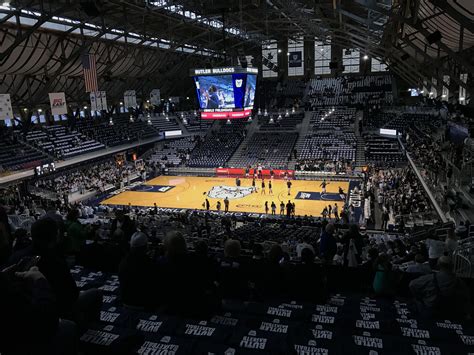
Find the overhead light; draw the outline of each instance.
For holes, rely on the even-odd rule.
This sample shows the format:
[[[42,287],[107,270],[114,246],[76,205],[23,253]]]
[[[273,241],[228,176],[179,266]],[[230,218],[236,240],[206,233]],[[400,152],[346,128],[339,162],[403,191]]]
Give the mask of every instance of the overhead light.
[[[252,118],[250,115],[247,121],[248,122],[252,122]]]
[[[26,108],[22,109],[26,112],[29,110]]]
[[[41,107],[40,109],[39,107],[38,112],[41,113],[42,111]]]
[[[227,119],[226,124],[228,125],[232,124],[231,123],[230,119]]]
[[[290,54],[291,53],[287,52],[287,56],[290,56]]]
[[[465,97],[460,97],[459,100],[464,101],[465,99]]]
[[[188,97],[187,95],[186,100],[189,100],[189,96]]]
[[[169,118],[167,114],[165,117],[166,122],[167,121],[169,121]]]
[[[269,124],[274,124],[274,119],[272,116],[269,120]]]
[[[88,107],[89,106],[84,106],[83,108],[85,111]]]
[[[264,111],[264,116],[267,117],[268,116],[268,112],[266,108]]]
[[[368,60],[369,58],[369,57],[367,54],[363,56],[364,61],[365,60]]]
[[[446,96],[448,95],[444,94],[443,93],[442,98],[446,98]]]
[[[289,117],[289,110],[286,110],[285,115],[285,117]]]
[[[278,49],[278,53],[281,53],[283,51],[280,49]]]
[[[114,125],[113,120],[114,119],[110,118],[109,123],[109,125],[113,126]]]
[[[131,113],[129,118],[130,122],[134,122],[134,119],[132,114]]]
[[[279,122],[282,118],[282,116],[280,113],[277,118]]]
[[[120,102],[120,105],[123,106],[123,102]]]

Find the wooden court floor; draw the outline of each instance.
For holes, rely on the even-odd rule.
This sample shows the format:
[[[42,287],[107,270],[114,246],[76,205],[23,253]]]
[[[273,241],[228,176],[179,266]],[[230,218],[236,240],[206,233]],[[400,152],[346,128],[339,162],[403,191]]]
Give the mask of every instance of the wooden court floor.
[[[295,203],[296,215],[304,216],[305,215],[320,216],[322,211],[325,206],[337,204],[340,212],[345,204],[339,197],[338,191],[341,186],[347,195],[350,182],[344,181],[331,181],[326,188],[326,194],[321,195],[321,181],[297,180],[292,180],[291,192],[289,197],[285,180],[273,180],[273,194],[269,194],[268,180],[265,180],[266,188],[266,194],[261,194],[261,180],[256,181],[257,192],[249,193],[249,189],[252,185],[252,179],[241,179],[242,194],[238,195],[232,195],[232,191],[236,188],[235,178],[211,177],[174,176],[160,176],[145,183],[144,186],[140,186],[141,191],[126,191],[105,200],[100,204],[109,205],[126,205],[151,207],[156,203],[158,207],[173,208],[206,209],[203,205],[205,198],[209,199],[211,210],[216,210],[216,203],[220,199],[224,211],[223,196],[230,196],[229,212],[265,213],[265,201],[270,206],[273,200],[277,206],[277,214],[279,214],[281,200],[286,203],[290,200]],[[209,196],[218,196],[213,198]]]

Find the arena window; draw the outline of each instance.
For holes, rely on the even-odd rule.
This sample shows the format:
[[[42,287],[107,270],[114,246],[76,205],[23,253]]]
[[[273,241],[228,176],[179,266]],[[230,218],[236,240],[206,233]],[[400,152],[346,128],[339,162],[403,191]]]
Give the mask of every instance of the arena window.
[[[358,73],[360,70],[360,51],[356,49],[346,49],[343,53],[343,63],[344,69],[343,73]]]
[[[315,75],[330,74],[331,72],[330,67],[329,69],[329,64],[331,60],[331,44],[325,44],[320,41],[315,41],[315,69],[314,71]]]

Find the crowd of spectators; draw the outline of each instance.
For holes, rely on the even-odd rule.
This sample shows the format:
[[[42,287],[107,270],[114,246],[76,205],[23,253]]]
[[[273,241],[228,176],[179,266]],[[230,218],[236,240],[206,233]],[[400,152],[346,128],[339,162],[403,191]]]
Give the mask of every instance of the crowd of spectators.
[[[295,167],[296,170],[304,171],[321,172],[340,174],[344,174],[353,172],[354,166],[354,162],[350,161],[339,161],[312,159],[306,159],[302,160],[298,160]]]
[[[137,171],[133,164],[128,164],[118,165],[115,160],[107,160],[99,163],[95,163],[64,173],[57,173],[53,175],[35,180],[34,185],[39,188],[51,191],[56,191],[59,196],[67,195],[77,192],[83,194],[89,191],[105,192],[107,185],[126,184],[130,184],[130,180]]]
[[[368,189],[375,191],[374,195],[376,196],[377,202],[382,214],[382,228],[386,229],[389,223],[395,225],[395,218],[400,217],[421,216],[424,214],[433,212],[431,205],[423,187],[415,174],[411,168],[403,168],[384,170],[375,169],[374,174],[371,174],[368,180]],[[399,221],[402,225],[398,227],[403,228],[403,218]]]

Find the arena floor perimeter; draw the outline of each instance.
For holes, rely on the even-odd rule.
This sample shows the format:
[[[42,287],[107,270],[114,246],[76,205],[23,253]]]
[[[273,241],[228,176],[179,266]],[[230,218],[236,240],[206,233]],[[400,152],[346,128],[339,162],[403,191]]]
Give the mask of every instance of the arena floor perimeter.
[[[320,216],[324,206],[337,204],[341,212],[344,202],[338,192],[340,186],[347,195],[350,183],[346,181],[330,181],[326,189],[326,194],[321,195],[321,181],[315,180],[292,180],[291,194],[289,197],[285,180],[273,180],[273,194],[269,195],[268,180],[265,180],[266,186],[266,194],[261,194],[261,180],[256,181],[257,192],[250,193],[249,189],[252,185],[252,179],[241,178],[241,195],[246,195],[238,198],[232,198],[232,188],[236,187],[235,178],[216,177],[168,176],[160,176],[136,187],[132,190],[123,192],[101,202],[105,205],[112,205],[153,206],[155,202],[158,207],[171,208],[205,209],[203,205],[205,198],[209,199],[211,210],[216,210],[216,204],[219,199],[222,205],[221,210],[224,210],[223,198],[227,195],[230,201],[229,208],[230,212],[265,213],[264,203],[268,201],[269,209],[273,200],[277,206],[277,214],[279,214],[281,200],[286,203],[290,200],[295,203],[296,215],[305,215]],[[210,195],[219,197],[213,199]]]

